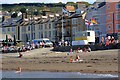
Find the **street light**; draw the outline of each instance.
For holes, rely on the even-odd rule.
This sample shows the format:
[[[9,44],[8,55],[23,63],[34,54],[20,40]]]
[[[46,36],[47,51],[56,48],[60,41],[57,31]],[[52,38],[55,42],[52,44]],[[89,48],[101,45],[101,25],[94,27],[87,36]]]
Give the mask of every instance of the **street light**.
[[[62,42],[64,42],[64,30],[63,19],[63,13],[62,15]]]
[[[33,15],[33,8],[31,8],[31,13],[30,26],[31,27],[30,31],[31,29],[30,34],[31,34],[30,43],[32,43],[33,35],[33,23],[34,25],[33,21],[34,22],[33,18],[34,20]]]
[[[114,21],[114,11],[112,15],[113,17],[113,36],[115,32]]]

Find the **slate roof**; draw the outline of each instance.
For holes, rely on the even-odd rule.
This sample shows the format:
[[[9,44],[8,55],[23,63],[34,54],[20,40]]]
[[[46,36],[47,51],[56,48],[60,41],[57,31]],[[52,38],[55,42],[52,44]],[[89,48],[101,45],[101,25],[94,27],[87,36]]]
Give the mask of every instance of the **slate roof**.
[[[15,26],[21,23],[22,22],[22,18],[20,17],[16,17],[18,18],[12,18],[8,19],[3,22],[2,23],[2,27],[11,26]]]

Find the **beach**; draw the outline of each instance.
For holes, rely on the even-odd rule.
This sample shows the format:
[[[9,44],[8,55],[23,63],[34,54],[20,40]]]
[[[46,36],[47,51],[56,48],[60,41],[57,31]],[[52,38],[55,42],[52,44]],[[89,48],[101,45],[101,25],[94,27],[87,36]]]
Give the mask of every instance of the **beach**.
[[[2,70],[5,71],[14,71],[19,67],[21,67],[22,71],[42,71],[59,72],[73,72],[90,73],[118,73],[118,51],[117,49],[113,50],[105,50],[99,51],[83,52],[79,53],[75,52],[71,53],[68,55],[67,56],[68,52],[54,52],[50,50],[53,48],[41,48],[43,49],[38,49],[30,51],[24,52],[22,52],[23,56],[20,58],[18,58],[18,53],[13,53],[1,54],[2,56]],[[71,55],[74,60],[76,56],[76,55],[79,55],[81,60],[83,60],[84,61],[72,62],[72,64],[69,60]]]

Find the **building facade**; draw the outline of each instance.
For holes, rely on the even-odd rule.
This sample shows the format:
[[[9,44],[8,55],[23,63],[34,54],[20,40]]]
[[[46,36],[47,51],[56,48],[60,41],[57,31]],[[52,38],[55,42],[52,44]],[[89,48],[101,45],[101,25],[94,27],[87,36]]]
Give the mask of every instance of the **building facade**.
[[[88,8],[87,15],[86,13],[86,18],[88,21],[92,21],[90,20],[92,19],[96,20],[97,24],[89,25],[90,26],[86,25],[86,26],[88,30],[94,30],[95,32],[96,41],[94,42],[99,43],[100,42],[102,37],[106,37],[106,3],[104,2],[100,2],[102,3],[94,3],[94,5]]]
[[[19,33],[18,35],[19,31],[18,33],[18,27],[20,23],[21,21],[22,23],[22,18],[20,17],[16,18],[12,18],[8,19],[3,22],[2,22],[1,26],[2,30],[2,34],[8,34],[12,36],[13,38],[14,36],[15,34],[16,39],[19,40]],[[9,37],[8,36],[8,38],[9,38]]]
[[[120,1],[118,2],[107,2],[106,5],[106,17],[107,15],[106,20],[106,27],[107,35],[117,36],[115,35],[120,32]]]
[[[64,31],[63,29],[64,33],[63,31],[64,35],[64,41],[74,41],[75,40],[75,36],[76,32],[85,31],[86,30],[85,25],[85,20],[83,19],[81,14],[74,14],[76,13],[72,14],[71,16],[64,16],[63,19],[63,27]],[[56,24],[57,28],[57,40],[60,41],[62,40],[62,16],[57,22]]]

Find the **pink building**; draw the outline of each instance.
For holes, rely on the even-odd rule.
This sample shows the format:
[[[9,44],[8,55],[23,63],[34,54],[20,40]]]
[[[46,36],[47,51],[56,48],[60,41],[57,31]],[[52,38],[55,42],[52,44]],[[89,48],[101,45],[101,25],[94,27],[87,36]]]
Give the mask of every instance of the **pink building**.
[[[106,31],[108,35],[114,35],[120,32],[120,1],[118,2],[107,2],[106,5]]]

